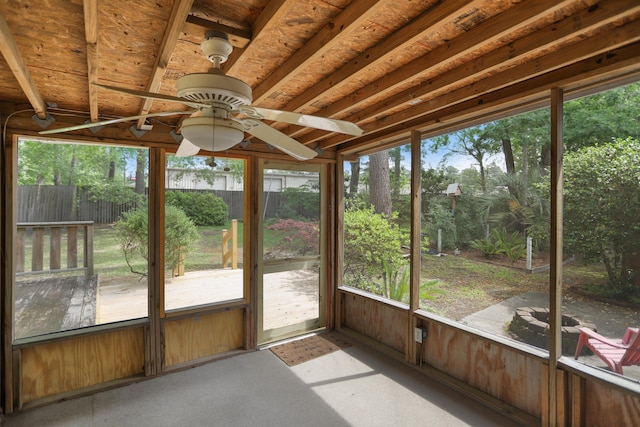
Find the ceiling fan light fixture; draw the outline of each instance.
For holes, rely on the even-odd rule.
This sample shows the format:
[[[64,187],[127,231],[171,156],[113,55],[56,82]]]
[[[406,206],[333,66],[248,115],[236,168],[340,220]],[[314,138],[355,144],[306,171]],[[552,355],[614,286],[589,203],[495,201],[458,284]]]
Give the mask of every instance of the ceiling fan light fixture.
[[[241,124],[231,120],[212,117],[193,117],[184,120],[181,133],[189,141],[202,149],[215,152],[229,149],[243,140],[244,136],[244,129]]]

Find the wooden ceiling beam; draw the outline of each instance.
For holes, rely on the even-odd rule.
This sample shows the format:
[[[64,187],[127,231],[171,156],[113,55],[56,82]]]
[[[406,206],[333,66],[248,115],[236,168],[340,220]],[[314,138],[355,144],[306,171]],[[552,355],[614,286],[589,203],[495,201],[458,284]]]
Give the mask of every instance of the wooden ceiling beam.
[[[601,36],[594,39],[588,39],[565,48],[565,50],[578,50],[586,55],[593,47],[598,54],[587,56],[578,54],[582,59],[578,62],[569,63],[564,66],[547,63],[555,56],[561,56],[567,52],[554,52],[537,62],[542,68],[533,76],[530,71],[533,66],[529,63],[523,64],[517,69],[497,74],[481,81],[473,87],[464,87],[428,101],[425,105],[419,104],[416,108],[388,116],[362,126],[366,133],[360,138],[344,138],[338,136],[322,142],[321,147],[325,145],[330,147],[344,143],[344,148],[376,141],[412,128],[423,127],[430,123],[441,123],[463,115],[477,115],[478,111],[489,110],[508,101],[515,102],[542,90],[547,90],[555,86],[561,87],[577,81],[604,76],[607,72],[625,67],[637,67],[640,56],[640,22],[635,21],[626,27],[626,35],[619,34],[619,38],[632,37],[635,33],[635,42],[629,45],[619,46],[624,43]],[[595,44],[602,39],[601,44],[609,44],[611,48],[607,49]]]
[[[46,118],[47,114],[47,106],[26,65],[17,45],[15,40],[3,15],[0,12],[0,50],[15,78],[38,116],[42,119]]]
[[[328,51],[339,45],[340,41],[338,35],[347,34],[359,27],[382,9],[384,1],[356,0],[344,9],[330,24],[325,26],[313,37],[264,80],[253,90],[253,103],[258,104],[291,81],[297,73],[313,61],[322,56]]]
[[[163,76],[177,42],[181,30],[191,9],[194,0],[176,0],[174,4],[161,42],[157,61],[149,80],[146,91],[152,93],[158,93],[160,90]],[[143,99],[142,106],[138,114],[141,115],[148,114],[154,101],[150,99]],[[140,129],[145,122],[144,118],[137,121],[137,128]]]
[[[385,112],[424,97],[432,97],[444,92],[451,94],[451,87],[463,81],[469,81],[478,90],[475,81],[483,74],[492,73],[506,66],[519,63],[523,57],[542,52],[558,40],[563,40],[567,38],[586,33],[598,26],[619,20],[623,12],[618,8],[603,8],[595,12],[586,11],[582,13],[551,24],[529,36],[495,50],[477,59],[476,63],[483,66],[470,67],[464,64],[434,78],[386,98],[382,101],[343,117],[343,119],[360,123],[372,117],[380,116]],[[597,53],[596,46],[603,50],[609,49],[608,38],[599,37],[590,51],[588,42],[582,42],[583,49],[563,48],[562,52],[550,53],[543,56],[552,67],[559,67]],[[527,78],[534,69],[529,63],[518,66],[513,72],[514,77],[517,69],[522,71],[519,79]],[[298,138],[302,142],[309,143],[322,137],[322,133],[314,131]],[[623,30],[618,40],[622,40],[628,32]],[[420,103],[410,108],[414,110],[420,110]],[[635,7],[636,13],[640,12],[640,5]],[[540,62],[536,59],[536,67],[540,67]],[[477,91],[467,96],[477,96]],[[548,70],[548,68],[542,67],[537,70]],[[582,25],[575,25],[578,21]]]
[[[252,33],[251,42],[245,46],[244,50],[241,55],[233,55],[227,62],[224,68],[226,74],[233,74],[237,72],[236,68],[238,59],[243,55],[251,55],[253,50],[260,49],[255,47],[254,42],[259,41],[269,36],[265,34],[277,27],[284,16],[294,7],[295,0],[270,0],[255,21],[252,27]]]
[[[295,99],[289,102],[282,109],[290,111],[295,111],[316,101],[329,90],[334,90],[347,82],[356,78],[359,73],[384,61],[386,57],[418,42],[429,31],[434,31],[461,14],[461,10],[469,10],[480,4],[480,0],[470,1],[452,1],[440,2],[374,46],[366,50],[327,77],[321,80]]]
[[[637,77],[640,58],[640,47],[637,43],[632,45],[601,54],[570,66],[514,84],[473,99],[432,112],[427,115],[394,125],[378,132],[372,132],[344,144],[340,150],[340,154],[358,154],[372,151],[381,140],[397,139],[402,135],[408,135],[409,129],[419,129],[423,131],[436,127],[441,127],[449,121],[451,127],[458,123],[465,123],[474,120],[486,110],[487,114],[499,110],[518,110],[520,106],[529,103],[536,107],[536,99],[548,98],[550,89],[556,87],[570,87],[578,91],[577,85],[582,81],[587,87],[595,82],[613,78],[625,72],[631,73]]]
[[[230,43],[236,48],[244,49],[250,42],[252,37],[251,32],[239,29],[203,18],[192,15],[188,15],[186,19],[187,23],[195,25],[207,30],[213,30],[222,32],[228,35]]]
[[[524,10],[517,8],[509,9],[501,14],[474,27],[459,37],[437,47],[421,57],[404,66],[399,68],[375,81],[368,84],[357,91],[320,110],[316,114],[326,117],[343,118],[348,111],[361,110],[361,105],[374,96],[378,97],[386,94],[391,94],[400,87],[417,78],[427,76],[443,64],[454,61],[478,49],[478,43],[492,43],[505,36],[526,27],[536,20],[565,6],[574,0],[567,0],[560,2],[556,0],[541,0],[532,3],[530,7]],[[309,132],[304,129],[299,129],[290,136],[296,136]],[[412,94],[408,93],[409,98],[403,97],[403,103],[411,99]],[[575,24],[571,24],[571,29],[575,32]],[[537,36],[535,42],[540,41]]]
[[[84,23],[86,47],[87,65],[88,89],[90,117],[91,122],[97,122],[99,117],[98,96],[98,88],[92,84],[98,82],[98,9],[97,0],[83,0]]]

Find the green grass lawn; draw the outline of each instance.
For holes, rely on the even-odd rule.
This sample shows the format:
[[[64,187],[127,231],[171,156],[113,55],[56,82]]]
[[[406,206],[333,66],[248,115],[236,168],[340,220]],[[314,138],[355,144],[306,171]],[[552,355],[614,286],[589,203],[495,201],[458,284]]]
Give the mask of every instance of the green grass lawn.
[[[440,280],[435,287],[443,291],[431,300],[422,300],[420,307],[442,315],[457,320],[512,297],[530,291],[549,292],[549,271],[534,274],[521,270],[473,260],[458,256],[423,256],[421,268],[421,283],[434,279]],[[606,272],[600,264],[584,265],[577,263],[570,263],[563,267],[563,293],[568,294],[571,290],[571,286],[587,283],[599,283],[606,280]]]

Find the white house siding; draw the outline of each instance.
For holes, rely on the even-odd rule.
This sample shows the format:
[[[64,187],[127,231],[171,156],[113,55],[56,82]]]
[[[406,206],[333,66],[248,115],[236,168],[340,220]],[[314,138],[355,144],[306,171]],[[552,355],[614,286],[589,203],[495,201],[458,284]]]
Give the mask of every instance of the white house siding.
[[[204,180],[196,177],[195,173],[182,169],[177,169],[171,168],[166,170],[165,182],[166,188],[173,189],[204,190],[213,190],[242,191],[244,186],[243,178],[237,179],[230,173],[224,172],[216,172],[213,186]],[[317,191],[319,180],[318,174],[289,174],[271,173],[265,172],[264,185],[264,191],[279,192],[286,188],[296,188],[304,186],[308,186],[312,189]]]

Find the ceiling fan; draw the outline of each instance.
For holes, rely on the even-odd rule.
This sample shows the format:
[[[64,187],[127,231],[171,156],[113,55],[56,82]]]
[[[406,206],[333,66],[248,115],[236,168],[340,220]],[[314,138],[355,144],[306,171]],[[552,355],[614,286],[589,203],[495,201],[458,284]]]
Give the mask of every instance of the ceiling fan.
[[[121,88],[99,84],[94,84],[102,88],[145,98],[182,103],[197,109],[190,111],[161,112],[121,118],[55,129],[41,131],[40,134],[53,134],[146,118],[182,114],[191,114],[182,122],[181,129],[183,139],[176,153],[179,156],[195,155],[202,149],[210,151],[224,151],[243,141],[245,132],[258,138],[270,145],[299,160],[307,160],[317,156],[316,151],[262,122],[262,119],[281,122],[356,136],[363,135],[363,130],[355,124],[346,121],[252,106],[252,90],[250,86],[238,79],[225,75],[220,66],[225,62],[233,49],[226,34],[216,31],[208,31],[200,46],[208,59],[213,63],[213,67],[206,73],[187,74],[179,78],[177,84],[177,97]]]

